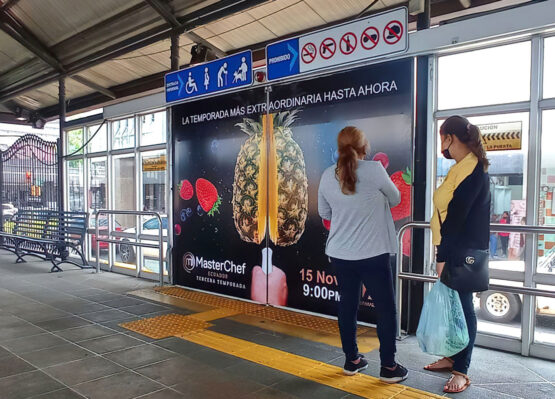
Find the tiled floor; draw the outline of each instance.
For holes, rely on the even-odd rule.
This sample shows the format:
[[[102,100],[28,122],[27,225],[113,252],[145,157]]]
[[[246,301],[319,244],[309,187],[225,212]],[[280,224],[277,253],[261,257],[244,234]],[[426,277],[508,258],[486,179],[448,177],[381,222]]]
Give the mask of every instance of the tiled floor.
[[[125,293],[141,288],[154,287],[155,283],[109,273],[96,274],[86,271],[68,269],[62,273],[49,273],[47,263],[35,262],[15,265],[12,254],[0,252],[0,397],[4,399],[28,398],[55,399],[92,398],[143,399],[211,398],[304,398],[355,398],[353,395],[173,337],[160,340],[155,340],[133,333],[118,326],[121,322],[170,313],[190,313],[185,310],[132,297]],[[537,399],[555,397],[555,363],[477,348],[470,373],[474,383],[470,389],[455,397],[478,399],[516,398]],[[277,333],[224,319],[211,321],[214,331],[336,365],[342,365],[343,357],[338,348]],[[406,385],[439,394],[446,376],[423,371],[421,367],[434,358],[421,353],[414,339],[409,338],[398,345],[398,360],[412,370]],[[367,374],[378,375],[378,355],[375,351],[367,354],[370,364]]]

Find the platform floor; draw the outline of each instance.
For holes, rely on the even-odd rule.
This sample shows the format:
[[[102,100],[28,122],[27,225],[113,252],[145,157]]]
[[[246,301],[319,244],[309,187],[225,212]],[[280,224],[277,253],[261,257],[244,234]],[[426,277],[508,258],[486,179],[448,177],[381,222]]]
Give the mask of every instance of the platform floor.
[[[171,398],[349,398],[362,397],[351,393],[352,385],[362,381],[373,384],[380,368],[371,330],[362,337],[370,366],[360,378],[336,380],[326,384],[315,382],[311,373],[291,373],[296,364],[319,364],[324,370],[335,370],[334,366],[342,366],[343,358],[337,339],[329,334],[311,334],[309,329],[244,315],[220,314],[214,317],[214,312],[177,301],[156,302],[155,283],[110,273],[95,274],[69,267],[62,273],[48,273],[48,263],[35,261],[14,265],[14,255],[0,251],[0,398],[50,398],[55,399],[78,398],[146,398],[150,399]],[[555,397],[555,363],[476,347],[470,375],[474,383],[465,393],[451,396],[459,398],[515,398],[538,399]],[[408,338],[398,345],[398,360],[412,371],[404,386],[417,389],[401,393],[395,398],[414,392],[414,397],[436,397],[443,394],[441,390],[447,374],[434,374],[421,370],[433,357],[421,353],[414,338]],[[123,328],[119,324],[171,314],[193,317],[204,312],[209,325],[202,333],[156,339]],[[233,348],[211,341],[215,336],[233,342]],[[284,354],[291,364],[279,365],[271,362]],[[267,366],[258,363],[261,354],[271,354]],[[377,385],[376,398],[392,397]],[[246,344],[244,352],[236,349]]]

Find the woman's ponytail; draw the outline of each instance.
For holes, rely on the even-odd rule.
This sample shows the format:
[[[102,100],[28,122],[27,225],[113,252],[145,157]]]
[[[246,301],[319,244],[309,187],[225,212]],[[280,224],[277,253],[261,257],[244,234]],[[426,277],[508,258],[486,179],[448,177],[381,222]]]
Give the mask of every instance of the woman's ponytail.
[[[342,193],[348,195],[356,193],[357,176],[356,171],[358,164],[358,159],[360,155],[366,153],[368,145],[367,141],[363,133],[357,127],[349,126],[341,130],[338,136],[338,150],[339,156],[335,171],[336,177],[339,181]]]
[[[482,138],[482,134],[477,126],[469,123],[467,127],[469,139],[467,144],[471,150],[476,156],[478,160],[483,166],[485,172],[487,172],[489,167],[490,163],[486,155],[486,152],[483,146]]]

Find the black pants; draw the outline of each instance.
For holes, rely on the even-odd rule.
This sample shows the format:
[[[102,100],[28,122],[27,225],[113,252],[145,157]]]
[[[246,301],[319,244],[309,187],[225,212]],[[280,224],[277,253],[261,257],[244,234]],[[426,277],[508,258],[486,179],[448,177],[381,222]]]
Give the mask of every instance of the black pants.
[[[466,321],[469,337],[469,343],[465,349],[450,358],[454,361],[453,369],[463,374],[467,374],[469,366],[470,366],[471,358],[477,331],[477,320],[474,308],[473,299],[473,294],[470,292],[462,292],[458,291]]]
[[[508,248],[509,236],[499,236],[501,243],[502,250],[505,257],[508,257]]]
[[[338,321],[343,350],[348,360],[355,360],[358,353],[358,349],[356,339],[357,315],[361,294],[361,284],[363,283],[371,297],[378,315],[377,324],[377,332],[380,344],[380,357],[382,366],[391,367],[395,366],[396,338],[396,312],[392,272],[389,261],[389,254],[383,254],[372,258],[354,261],[331,258],[332,264],[334,266],[339,285],[340,297],[338,308]]]

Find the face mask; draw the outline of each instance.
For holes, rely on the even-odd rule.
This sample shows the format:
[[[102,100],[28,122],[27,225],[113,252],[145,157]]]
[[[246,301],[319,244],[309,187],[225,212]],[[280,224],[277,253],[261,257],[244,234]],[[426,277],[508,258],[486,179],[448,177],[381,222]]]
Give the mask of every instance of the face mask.
[[[447,148],[448,149],[442,150],[442,155],[447,159],[453,159],[453,158],[450,153],[449,150],[450,147],[452,143],[452,140],[451,142]]]

